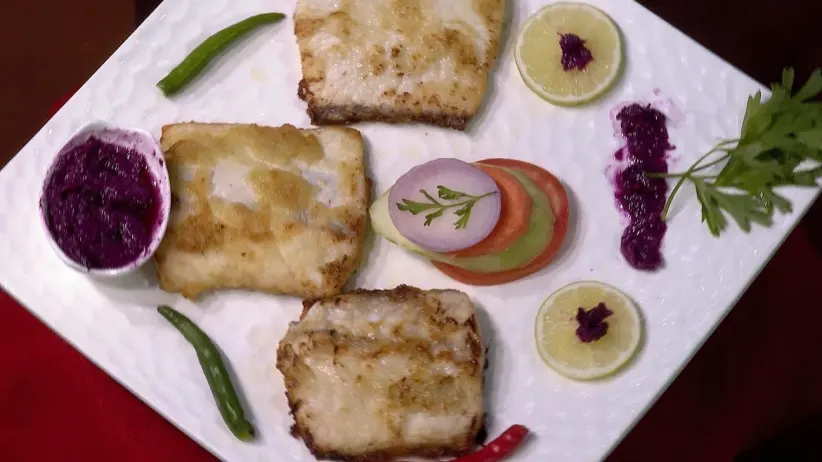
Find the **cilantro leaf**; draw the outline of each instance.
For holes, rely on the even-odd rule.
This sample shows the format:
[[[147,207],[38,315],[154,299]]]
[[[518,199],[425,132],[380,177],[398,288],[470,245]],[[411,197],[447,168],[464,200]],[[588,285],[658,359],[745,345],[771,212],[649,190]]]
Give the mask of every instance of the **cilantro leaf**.
[[[438,204],[433,204],[417,202],[406,199],[402,199],[402,203],[398,203],[396,204],[399,210],[403,211],[407,211],[415,215],[416,215],[424,211],[438,207]]]
[[[822,178],[822,166],[814,168],[805,170],[798,171],[793,173],[791,184],[799,186],[804,186],[813,187],[818,186],[817,179]]]
[[[454,225],[457,230],[465,228],[468,223],[472,209],[476,202],[486,197],[496,193],[496,191],[491,192],[478,196],[471,195],[450,189],[444,186],[437,186],[439,199],[453,201],[461,199],[465,199],[463,201],[449,204],[440,202],[425,190],[420,190],[420,193],[430,202],[418,202],[403,198],[401,203],[396,204],[399,210],[408,212],[414,215],[429,211],[425,216],[424,226],[430,226],[433,221],[443,215],[446,210],[453,208],[458,209],[453,213],[459,217]]]
[[[435,219],[441,216],[442,216],[443,213],[445,209],[444,208],[440,208],[440,209],[425,216],[425,219],[424,226],[429,226],[433,221]]]
[[[466,227],[470,216],[471,211],[473,207],[474,203],[473,202],[467,204],[461,208],[454,213],[460,217],[455,223],[455,229],[462,229]]]
[[[441,186],[437,186],[438,192],[438,197],[445,200],[456,200],[465,197],[474,197],[462,192],[455,191],[440,185]]]
[[[766,206],[758,197],[747,194],[726,193],[700,179],[693,179],[698,195],[705,199],[703,210],[708,207],[708,216],[716,223],[721,225],[711,229],[712,233],[718,236],[720,231],[724,228],[725,220],[717,220],[717,216],[721,215],[723,210],[728,213],[743,231],[750,232],[752,221],[768,227],[771,223],[771,215],[768,211]],[[709,227],[712,225],[709,220]]]
[[[811,75],[806,83],[793,98],[797,101],[803,102],[813,98],[822,91],[822,69],[817,68]]]
[[[790,110],[779,113],[765,134],[771,137],[780,137],[788,136],[792,133],[813,129],[815,122],[815,114],[809,111],[805,111],[801,110]]]
[[[771,115],[767,112],[767,108],[763,109],[761,101],[761,91],[758,91],[756,94],[749,96],[742,128],[742,135],[741,140],[746,140],[757,137],[766,130],[771,120]]]
[[[759,198],[769,214],[773,213],[774,208],[782,213],[791,213],[793,209],[789,200],[775,192],[771,190],[764,190],[760,192]]]
[[[792,92],[793,82],[794,84],[795,73],[793,68],[784,68],[782,74],[782,80],[781,84],[784,89],[788,92]]]
[[[707,184],[698,179],[693,182],[697,195],[702,207],[702,220],[707,223],[709,230],[715,236],[719,236],[722,231],[727,227],[727,221],[719,208],[717,202],[708,189]]]
[[[815,187],[822,174],[822,103],[808,101],[822,92],[822,70],[816,69],[802,88],[792,96],[795,75],[793,69],[788,68],[783,71],[781,82],[773,85],[770,97],[763,103],[761,91],[748,97],[740,139],[720,142],[711,152],[724,151],[726,155],[704,167],[698,167],[705,155],[684,173],[667,175],[680,178],[663,209],[663,220],[667,215],[673,198],[686,180],[693,184],[702,208],[702,218],[713,235],[719,236],[728,224],[726,213],[744,232],[749,232],[754,224],[771,227],[776,212],[789,213],[793,210],[791,202],[775,191],[776,187],[788,185]],[[726,163],[716,177],[697,175],[700,171],[726,159]],[[808,162],[816,166],[800,168]]]
[[[424,190],[420,190],[420,194],[421,193],[433,204],[438,206],[442,206],[442,204],[440,203],[426,191]]]
[[[795,134],[796,140],[811,149],[817,151],[822,151],[822,126],[819,127],[799,132]]]

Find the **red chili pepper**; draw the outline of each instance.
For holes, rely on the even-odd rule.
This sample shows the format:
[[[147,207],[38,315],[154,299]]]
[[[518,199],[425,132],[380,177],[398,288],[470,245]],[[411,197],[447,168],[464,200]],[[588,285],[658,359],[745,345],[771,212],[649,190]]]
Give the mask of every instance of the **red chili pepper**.
[[[478,451],[461,457],[451,462],[497,462],[502,460],[509,456],[520,444],[530,431],[523,425],[512,425],[496,439],[491,442]]]

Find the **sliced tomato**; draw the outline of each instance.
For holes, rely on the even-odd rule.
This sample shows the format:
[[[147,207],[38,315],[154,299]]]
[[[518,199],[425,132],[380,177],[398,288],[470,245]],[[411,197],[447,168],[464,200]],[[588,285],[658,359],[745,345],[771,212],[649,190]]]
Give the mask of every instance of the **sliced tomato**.
[[[493,273],[477,273],[440,262],[431,262],[435,267],[443,273],[453,279],[466,284],[478,286],[487,286],[507,283],[523,278],[539,271],[547,266],[555,256],[563,244],[568,228],[569,212],[567,195],[560,181],[552,174],[539,166],[519,160],[499,158],[481,160],[481,164],[517,169],[526,175],[545,193],[548,198],[555,216],[554,231],[551,239],[543,251],[526,266],[511,270]]]
[[[475,165],[493,178],[500,190],[501,202],[501,212],[498,222],[491,234],[483,240],[471,247],[454,252],[449,254],[458,257],[471,257],[485,255],[491,253],[505,251],[527,232],[529,228],[532,200],[525,188],[514,176],[502,169],[488,164],[476,163]]]

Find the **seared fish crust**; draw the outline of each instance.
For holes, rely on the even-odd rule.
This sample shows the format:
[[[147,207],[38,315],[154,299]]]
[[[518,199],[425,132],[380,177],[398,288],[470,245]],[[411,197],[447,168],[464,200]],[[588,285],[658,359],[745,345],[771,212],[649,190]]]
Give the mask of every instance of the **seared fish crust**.
[[[162,289],[192,298],[205,291],[221,289],[245,289],[303,297],[324,297],[340,293],[360,263],[364,237],[367,230],[368,182],[365,176],[363,142],[359,132],[353,129],[332,127],[302,131],[292,126],[268,127],[254,125],[183,123],[163,127],[161,142],[170,175],[173,201],[168,229],[155,258]]]
[[[360,121],[403,122],[422,122],[462,130],[479,110],[487,86],[488,74],[493,65],[500,40],[506,0],[298,0],[295,12],[295,33],[300,51],[303,77],[299,84],[298,96],[307,102],[309,115],[314,125],[342,124]]]
[[[389,290],[360,290],[316,301],[305,301],[300,321],[292,323],[278,348],[277,367],[284,377],[288,402],[295,421],[293,433],[302,438],[315,457],[348,460],[389,460],[393,458],[415,456],[425,457],[458,456],[471,451],[484,420],[482,391],[485,354],[474,306],[467,294],[454,290],[423,290],[405,285]]]

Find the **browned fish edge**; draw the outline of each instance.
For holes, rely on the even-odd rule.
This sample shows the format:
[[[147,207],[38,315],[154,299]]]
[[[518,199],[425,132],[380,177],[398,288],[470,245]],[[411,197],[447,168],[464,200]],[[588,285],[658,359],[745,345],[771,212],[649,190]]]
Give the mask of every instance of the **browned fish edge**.
[[[308,429],[300,427],[296,420],[289,430],[292,436],[302,440],[313,456],[318,460],[334,460],[346,462],[385,462],[394,461],[402,457],[440,458],[447,457],[459,457],[471,453],[476,446],[479,434],[483,433],[485,426],[485,412],[483,414],[474,418],[471,425],[471,431],[465,437],[463,441],[449,446],[437,445],[412,447],[400,446],[387,450],[367,452],[356,454],[348,454],[322,448],[316,445],[313,435]],[[286,390],[286,395],[290,410],[289,414],[294,416],[299,408],[300,402],[294,403]]]
[[[341,302],[343,297],[358,295],[381,295],[387,297],[390,301],[400,303],[423,294],[425,291],[419,288],[403,284],[391,289],[366,289],[358,288],[342,294],[336,294],[332,296],[326,297],[307,299],[302,302],[303,310],[300,317],[302,321],[311,308],[317,303],[326,301],[330,301],[337,305]]]
[[[462,442],[447,446],[437,445],[417,447],[397,447],[390,450],[368,452],[354,455],[327,450],[316,445],[312,433],[306,428],[301,428],[295,416],[302,404],[289,394],[290,384],[286,383],[285,392],[289,409],[289,414],[295,419],[289,431],[293,437],[301,439],[314,457],[318,460],[336,460],[346,462],[385,462],[396,461],[402,457],[440,458],[445,457],[459,457],[471,453],[477,445],[482,445],[486,437],[487,412],[483,412],[474,418],[469,431]],[[299,318],[301,322],[315,304],[324,301],[342,302],[342,296],[359,295],[380,295],[388,297],[392,301],[401,302],[423,294],[425,290],[403,284],[391,289],[356,289],[347,293],[329,297],[303,300],[303,310]],[[292,361],[294,353],[291,348],[280,343],[277,354],[277,369],[282,372],[281,363]],[[488,357],[485,353],[481,381],[485,381],[484,373],[488,366]],[[475,314],[468,322],[473,330],[477,330],[477,322]],[[289,379],[284,373],[284,381]]]
[[[346,454],[333,451],[324,451],[314,445],[310,435],[300,434],[300,430],[296,424],[292,428],[292,434],[296,437],[302,438],[312,455],[318,460],[333,460],[345,462],[383,462],[398,461],[399,458],[404,457],[441,458],[445,457],[454,458],[466,455],[473,451],[473,441],[469,441],[464,446],[456,447],[432,446],[413,448],[399,447],[384,451],[376,451],[354,455]]]
[[[335,460],[347,462],[384,462],[397,461],[398,458],[405,457],[439,458],[448,457],[456,458],[471,453],[477,445],[482,445],[487,436],[486,427],[487,412],[483,413],[472,420],[470,429],[461,443],[448,446],[435,445],[419,447],[396,447],[389,450],[360,453],[355,455],[326,450],[316,445],[313,434],[306,428],[301,427],[295,416],[302,403],[294,400],[286,389],[285,393],[289,408],[289,413],[295,422],[290,429],[290,434],[295,438],[302,440],[312,455],[318,460]]]
[[[309,82],[304,78],[298,84],[298,97],[307,102],[307,112],[313,125],[319,126],[332,125],[342,125],[360,122],[378,122],[395,124],[419,122],[441,127],[464,131],[474,114],[448,114],[441,112],[417,111],[405,109],[395,110],[386,110],[382,108],[359,105],[329,106],[319,106],[314,101],[313,93],[309,88]]]

